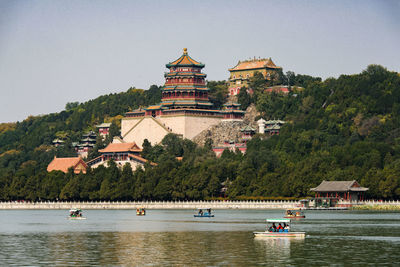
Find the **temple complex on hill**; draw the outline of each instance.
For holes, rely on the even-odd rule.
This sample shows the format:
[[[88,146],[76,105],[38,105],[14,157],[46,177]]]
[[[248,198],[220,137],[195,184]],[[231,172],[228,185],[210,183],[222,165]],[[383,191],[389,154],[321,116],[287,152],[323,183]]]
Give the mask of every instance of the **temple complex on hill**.
[[[264,76],[266,80],[271,80],[276,73],[283,68],[275,65],[271,58],[265,59],[255,59],[255,58],[251,60],[239,61],[235,67],[229,69],[230,74],[229,83],[229,94],[233,96],[239,94],[240,88],[244,87],[248,87],[249,79],[254,76],[254,72],[260,72]]]
[[[148,139],[153,144],[161,142],[164,136],[170,133],[175,133],[185,138],[192,139],[201,132],[213,125],[217,124],[222,120],[242,120],[244,112],[239,109],[239,104],[235,103],[230,103],[225,105],[225,109],[221,110],[214,109],[212,104],[209,99],[209,90],[206,85],[206,74],[201,72],[205,65],[195,60],[189,56],[186,47],[182,56],[166,65],[169,71],[165,73],[165,83],[162,89],[162,98],[161,103],[145,108],[127,112],[121,122],[121,134],[123,142],[134,142],[140,146],[143,144],[144,139]]]
[[[81,138],[80,142],[75,142],[71,145],[75,148],[75,150],[80,157],[87,157],[89,153],[94,147],[96,144],[96,138],[97,136],[95,132],[91,131],[90,131],[87,133],[82,135],[82,140]]]

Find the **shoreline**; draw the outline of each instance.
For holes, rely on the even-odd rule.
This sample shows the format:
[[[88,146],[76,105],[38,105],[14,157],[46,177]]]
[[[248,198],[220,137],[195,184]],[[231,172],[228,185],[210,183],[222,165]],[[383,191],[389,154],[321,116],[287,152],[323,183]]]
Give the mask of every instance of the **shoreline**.
[[[352,207],[352,210],[356,210],[363,211],[363,210],[368,211],[368,210],[373,211],[400,211],[400,205],[386,205],[388,204],[376,205],[378,204],[373,205],[365,204],[366,205],[361,205]]]
[[[174,201],[168,202],[158,201],[118,202],[111,202],[105,201],[107,202],[0,202],[0,210],[24,210],[67,209],[76,208],[88,210],[92,209],[97,210],[103,209],[116,210],[125,210],[136,209],[142,207],[146,209],[196,209],[200,208],[223,209],[290,209],[297,208],[300,203],[296,201]]]
[[[305,210],[365,210],[388,211],[400,211],[400,201],[395,201],[379,202],[375,201],[355,202],[340,202],[337,207],[327,208],[315,208],[311,204],[309,208],[302,207],[299,201],[284,200],[258,201],[226,201],[215,200],[211,201],[53,201],[31,202],[16,201],[0,202],[0,210],[62,210],[76,208],[88,210],[101,210],[105,209],[114,210],[130,210],[139,208],[152,209],[196,209],[200,208],[223,209],[288,209],[301,208]]]

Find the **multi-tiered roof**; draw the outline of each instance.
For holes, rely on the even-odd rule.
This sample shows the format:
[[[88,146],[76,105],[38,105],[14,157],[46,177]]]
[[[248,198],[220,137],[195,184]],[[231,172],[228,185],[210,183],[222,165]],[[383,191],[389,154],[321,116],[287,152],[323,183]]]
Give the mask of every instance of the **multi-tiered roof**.
[[[162,90],[162,99],[161,106],[170,109],[185,108],[205,109],[210,108],[213,104],[209,101],[208,94],[209,89],[206,86],[206,74],[200,72],[205,65],[193,59],[189,56],[186,48],[184,48],[183,55],[176,60],[165,65],[169,70],[169,72],[165,73],[165,84]]]
[[[205,115],[210,116],[214,116],[227,119],[242,119],[244,112],[239,109],[239,104],[232,105],[228,105],[223,111],[212,109],[213,104],[209,100],[209,90],[206,85],[206,74],[201,72],[205,65],[200,62],[195,60],[189,56],[186,48],[184,48],[182,56],[166,65],[169,71],[165,73],[165,83],[162,89],[162,98],[161,103],[144,108],[142,108],[126,113],[126,117],[138,117],[149,116],[156,117],[165,115],[172,116],[183,114],[190,114],[194,116],[200,116]]]

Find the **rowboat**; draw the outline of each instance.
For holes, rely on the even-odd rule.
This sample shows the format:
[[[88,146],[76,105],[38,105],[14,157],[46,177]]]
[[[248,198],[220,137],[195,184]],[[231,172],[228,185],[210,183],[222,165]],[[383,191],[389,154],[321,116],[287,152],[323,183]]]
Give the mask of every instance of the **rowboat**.
[[[137,208],[136,211],[136,215],[139,216],[145,216],[146,214],[145,208]]]
[[[287,209],[285,213],[285,214],[284,218],[288,218],[291,219],[295,218],[296,219],[305,218],[304,212],[300,209]]]
[[[68,219],[73,220],[86,220],[86,219],[82,214],[82,210],[80,209],[71,209],[69,212],[69,214]]]
[[[290,226],[291,220],[289,219],[267,219],[267,231],[261,232],[253,232],[255,238],[256,237],[277,238],[305,238],[305,232],[293,232],[290,230]],[[280,224],[277,227],[276,224]]]
[[[212,208],[202,209],[204,208],[199,208],[198,211],[198,213],[193,216],[196,217],[214,217],[214,214],[212,214],[211,209]]]

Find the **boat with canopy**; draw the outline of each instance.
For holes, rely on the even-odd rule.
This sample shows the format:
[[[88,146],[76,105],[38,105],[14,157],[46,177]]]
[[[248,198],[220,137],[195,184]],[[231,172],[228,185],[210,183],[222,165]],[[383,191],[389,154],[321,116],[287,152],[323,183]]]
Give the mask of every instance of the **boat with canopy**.
[[[275,238],[286,237],[305,238],[305,232],[292,232],[290,227],[291,223],[291,219],[267,219],[267,230],[264,232],[253,232],[255,238],[256,237],[260,237]]]

